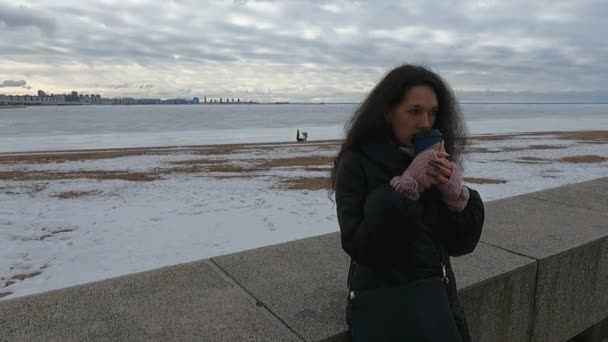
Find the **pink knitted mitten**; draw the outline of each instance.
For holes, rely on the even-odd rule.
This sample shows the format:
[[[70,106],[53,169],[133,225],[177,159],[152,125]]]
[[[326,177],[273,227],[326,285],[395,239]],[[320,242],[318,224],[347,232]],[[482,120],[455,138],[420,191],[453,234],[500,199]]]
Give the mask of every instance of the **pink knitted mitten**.
[[[465,208],[469,199],[469,191],[467,187],[463,185],[463,173],[460,166],[452,162],[452,175],[446,184],[438,184],[437,187],[441,194],[442,199],[450,211],[459,212]]]
[[[427,149],[416,156],[412,162],[402,175],[393,178],[390,183],[391,186],[402,193],[407,197],[413,200],[419,199],[420,194],[427,190],[431,186],[436,183],[435,182],[432,177],[426,174],[427,168],[431,160],[438,160],[435,149]]]

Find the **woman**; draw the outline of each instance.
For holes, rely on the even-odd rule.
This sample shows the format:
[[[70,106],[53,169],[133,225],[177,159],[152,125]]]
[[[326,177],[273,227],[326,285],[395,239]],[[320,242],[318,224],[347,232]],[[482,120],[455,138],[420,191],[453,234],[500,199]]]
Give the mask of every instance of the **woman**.
[[[478,192],[463,185],[462,169],[457,162],[466,141],[464,125],[457,103],[449,86],[434,72],[419,66],[404,65],[391,70],[368,96],[351,119],[345,140],[335,161],[331,179],[332,190],[335,194],[342,246],[352,259],[348,280],[349,292],[347,315],[354,341],[470,341],[466,318],[458,298],[449,256],[460,256],[474,251],[480,237],[484,218],[484,206]],[[413,141],[415,134],[432,128],[437,129],[443,134],[443,142],[420,152],[414,150]]]

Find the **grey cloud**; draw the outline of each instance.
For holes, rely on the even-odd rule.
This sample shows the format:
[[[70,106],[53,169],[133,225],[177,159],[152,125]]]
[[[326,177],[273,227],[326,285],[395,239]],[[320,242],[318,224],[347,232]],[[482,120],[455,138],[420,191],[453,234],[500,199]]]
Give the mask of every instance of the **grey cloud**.
[[[24,80],[5,80],[1,83],[0,84],[0,88],[9,87],[20,88],[24,88],[28,89],[32,88],[26,84],[28,83]]]
[[[457,89],[485,89],[533,92],[571,90],[591,92],[608,87],[603,62],[608,56],[608,50],[600,32],[605,32],[608,25],[602,16],[608,8],[601,0],[578,2],[541,0],[537,1],[485,2],[490,7],[480,7],[477,1],[448,1],[444,2],[410,1],[406,5],[398,1],[296,1],[292,2],[256,1],[215,2],[203,3],[192,1],[145,3],[122,1],[111,5],[95,2],[85,5],[63,3],[59,0],[52,5],[39,4],[34,12],[16,6],[9,14],[0,13],[0,32],[3,24],[12,30],[0,43],[0,55],[4,59],[53,68],[78,63],[92,67],[136,65],[142,72],[121,89],[154,93],[206,88],[234,88],[245,67],[254,78],[245,81],[254,84],[270,77],[258,74],[270,66],[276,66],[279,84],[290,84],[283,79],[291,76],[291,83],[306,82],[317,86],[299,89],[303,95],[288,89],[272,89],[272,95],[321,97],[324,93],[343,98],[351,94],[353,101],[390,67],[405,62],[423,63],[437,68]],[[186,74],[189,68],[206,71],[198,84],[163,84],[163,79]],[[21,44],[32,39],[28,26],[35,26],[47,30],[52,26],[57,34],[37,38],[33,44]],[[359,84],[342,93],[343,83],[355,81]],[[157,83],[152,83],[146,73],[160,73]],[[56,19],[56,23],[39,16],[31,13],[40,13]],[[328,84],[329,89],[320,90],[320,84]],[[408,34],[408,27],[414,27],[415,34]],[[219,79],[229,83],[213,85]]]
[[[35,27],[45,34],[53,34],[56,28],[56,23],[52,18],[42,15],[39,9],[22,6],[15,7],[3,6],[0,12],[0,24],[2,24],[10,29],[15,29],[27,27]]]
[[[109,88],[118,89],[127,89],[132,87],[133,85],[129,83],[121,83],[119,84],[114,84],[108,85]]]
[[[588,91],[584,92],[576,91],[562,92],[558,91],[554,92],[537,92],[525,91],[518,92],[502,91],[464,91],[462,92],[457,92],[457,96],[460,98],[462,103],[499,102],[519,102],[524,103],[528,102],[565,103],[605,103],[608,98],[608,91]]]

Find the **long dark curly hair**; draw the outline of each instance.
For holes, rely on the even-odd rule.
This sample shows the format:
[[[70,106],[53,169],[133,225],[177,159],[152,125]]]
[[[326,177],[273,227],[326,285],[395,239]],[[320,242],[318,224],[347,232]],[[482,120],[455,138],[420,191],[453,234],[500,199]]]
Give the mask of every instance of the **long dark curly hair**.
[[[436,73],[422,66],[405,64],[397,67],[387,73],[384,77],[372,90],[367,97],[357,109],[346,125],[346,137],[336,158],[331,172],[330,185],[330,199],[336,188],[336,176],[339,163],[344,153],[352,147],[367,141],[386,139],[392,136],[392,129],[388,120],[388,114],[403,102],[409,89],[416,86],[427,85],[434,89],[438,102],[438,111],[433,127],[442,132],[446,151],[455,161],[459,161],[462,152],[467,142],[467,130],[460,109],[453,92],[447,83]]]

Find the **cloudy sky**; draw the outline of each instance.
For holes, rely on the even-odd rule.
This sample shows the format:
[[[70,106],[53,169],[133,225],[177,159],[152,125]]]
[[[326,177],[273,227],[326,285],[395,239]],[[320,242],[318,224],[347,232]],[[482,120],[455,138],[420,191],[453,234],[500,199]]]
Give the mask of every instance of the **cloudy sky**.
[[[493,101],[608,101],[608,41],[605,36],[608,31],[608,2],[601,0],[561,0],[331,1],[307,0],[272,1],[125,0],[84,1],[76,0],[32,1],[0,0],[0,94],[34,93],[38,88],[55,94],[72,91],[99,93],[104,97],[123,96],[146,97],[236,97],[266,101],[358,101],[390,68],[405,62],[428,65],[445,77],[464,101]]]

